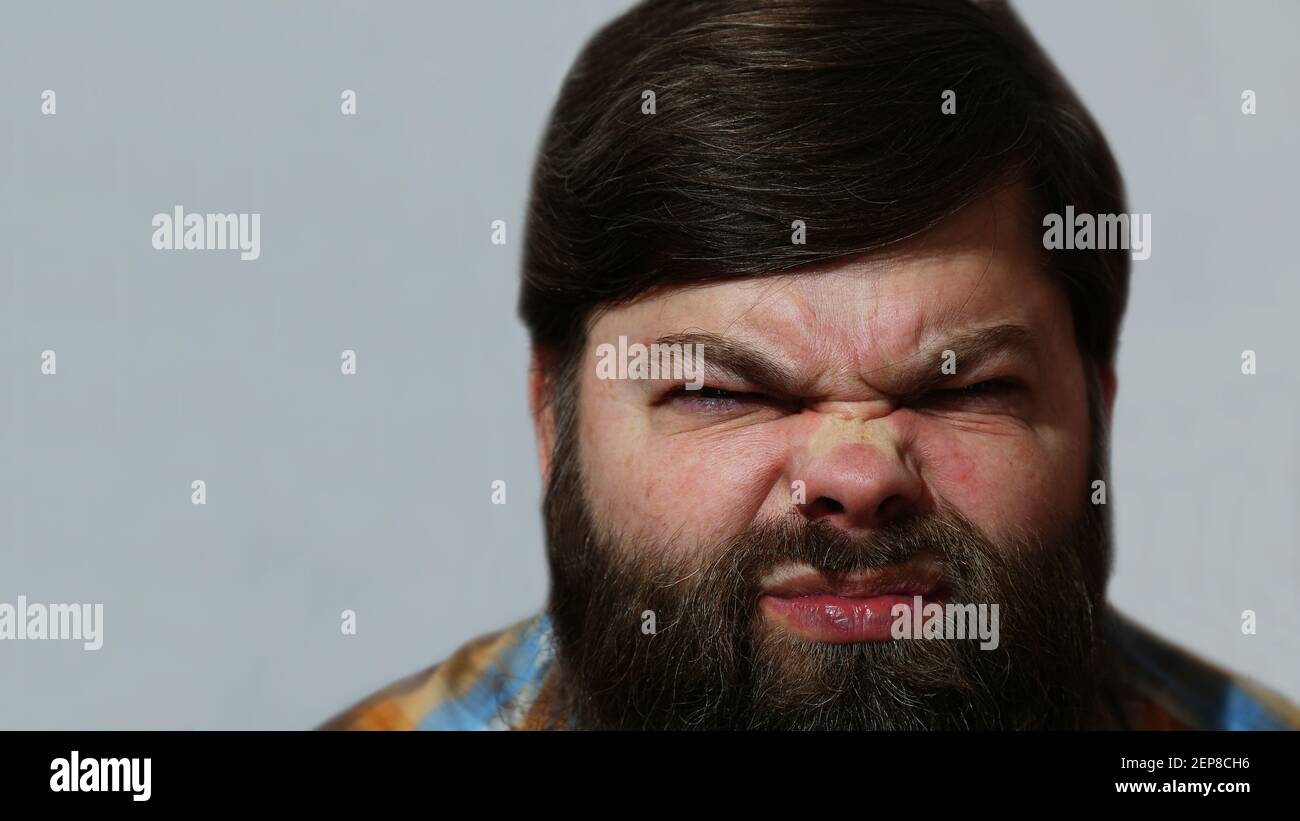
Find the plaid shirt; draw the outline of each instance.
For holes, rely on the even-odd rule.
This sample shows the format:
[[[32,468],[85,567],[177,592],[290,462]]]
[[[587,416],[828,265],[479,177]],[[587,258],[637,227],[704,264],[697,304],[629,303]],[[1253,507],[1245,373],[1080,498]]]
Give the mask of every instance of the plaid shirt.
[[[557,726],[558,706],[555,653],[549,618],[544,612],[501,631],[471,641],[441,663],[387,687],[326,723],[321,729],[384,730],[461,730],[538,729]],[[1175,729],[1245,730],[1300,729],[1300,709],[1265,688],[1220,669],[1160,639],[1113,611],[1106,634],[1115,659],[1115,675],[1106,691],[1104,728],[1156,730]]]

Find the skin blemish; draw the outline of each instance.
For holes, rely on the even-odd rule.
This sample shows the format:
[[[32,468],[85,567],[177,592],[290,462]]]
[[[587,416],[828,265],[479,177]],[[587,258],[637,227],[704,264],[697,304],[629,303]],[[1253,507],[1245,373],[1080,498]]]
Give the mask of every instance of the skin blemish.
[[[851,414],[832,414],[824,416],[818,421],[809,441],[808,450],[811,455],[817,458],[825,457],[843,445],[863,444],[871,446],[887,453],[897,452],[899,443],[897,434],[893,425],[883,418],[865,418]]]

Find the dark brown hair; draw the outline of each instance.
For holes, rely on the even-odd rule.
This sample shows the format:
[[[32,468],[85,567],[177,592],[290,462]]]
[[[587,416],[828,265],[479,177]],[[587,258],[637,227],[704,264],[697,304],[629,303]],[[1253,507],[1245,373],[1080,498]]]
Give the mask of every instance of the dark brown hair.
[[[591,312],[666,287],[789,271],[806,265],[873,252],[921,233],[1003,183],[1022,182],[1033,196],[1029,225],[1072,204],[1081,213],[1122,213],[1126,210],[1119,169],[1098,127],[1007,3],[954,0],[645,0],[600,30],[581,52],[563,85],[539,150],[527,218],[520,311],[537,349],[553,354],[553,378],[580,353]],[[1112,364],[1129,285],[1127,250],[1053,251],[1046,265],[1071,302],[1079,350],[1091,366]],[[791,243],[791,222],[806,222],[807,244]],[[956,114],[940,111],[946,90],[955,92]],[[655,114],[642,113],[644,91],[655,93]]]

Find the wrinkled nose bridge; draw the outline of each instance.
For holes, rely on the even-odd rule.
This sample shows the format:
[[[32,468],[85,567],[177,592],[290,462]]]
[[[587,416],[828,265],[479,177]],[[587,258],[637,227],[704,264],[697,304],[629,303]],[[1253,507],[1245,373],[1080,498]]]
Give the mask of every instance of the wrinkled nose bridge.
[[[896,453],[898,445],[897,437],[892,426],[884,416],[868,417],[855,414],[837,413],[827,413],[817,420],[807,446],[809,454],[815,458],[825,457],[841,446],[858,444],[866,445],[886,454]]]

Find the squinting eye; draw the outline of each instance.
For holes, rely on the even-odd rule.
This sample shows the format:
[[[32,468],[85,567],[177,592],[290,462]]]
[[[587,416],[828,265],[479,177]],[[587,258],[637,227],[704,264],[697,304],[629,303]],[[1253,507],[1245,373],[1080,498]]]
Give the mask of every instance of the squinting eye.
[[[958,388],[938,391],[924,401],[935,404],[964,403],[985,403],[1006,401],[1017,390],[1018,386],[1008,381],[997,379],[990,379]]]
[[[689,411],[710,412],[718,412],[734,410],[747,402],[756,401],[759,397],[755,394],[729,391],[715,387],[703,386],[697,390],[689,390],[683,387],[675,390],[669,397],[672,403]]]
[[[984,395],[1008,389],[1010,386],[1006,383],[999,380],[987,380],[956,389],[949,390],[943,392],[955,396],[963,396]]]

